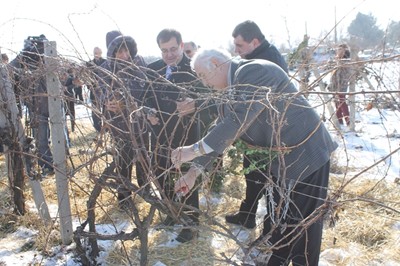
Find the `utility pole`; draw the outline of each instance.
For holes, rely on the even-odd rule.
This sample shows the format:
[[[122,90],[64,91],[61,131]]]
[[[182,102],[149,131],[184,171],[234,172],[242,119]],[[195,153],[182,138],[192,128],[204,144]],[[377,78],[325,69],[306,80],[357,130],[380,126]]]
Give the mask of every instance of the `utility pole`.
[[[308,35],[308,32],[307,21],[305,21],[305,35],[309,36]]]
[[[336,46],[337,43],[337,18],[336,9],[336,5],[334,8],[334,19],[335,23],[334,30],[334,42]]]

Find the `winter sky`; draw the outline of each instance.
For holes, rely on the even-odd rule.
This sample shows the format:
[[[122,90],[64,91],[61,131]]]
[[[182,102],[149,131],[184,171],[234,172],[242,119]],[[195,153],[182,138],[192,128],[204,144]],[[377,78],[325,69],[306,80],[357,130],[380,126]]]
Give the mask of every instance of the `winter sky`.
[[[307,0],[300,1],[294,0],[270,1],[263,0],[243,1],[234,0],[230,1],[214,1],[210,0],[196,1],[185,1],[181,0],[159,1],[151,0],[141,1],[77,0],[61,1],[39,0],[31,1],[21,0],[3,1],[0,5],[2,12],[0,19],[0,46],[2,51],[13,57],[14,53],[22,49],[24,39],[28,36],[36,36],[44,33],[50,41],[56,41],[60,53],[73,55],[85,60],[92,56],[93,46],[99,46],[105,51],[105,35],[107,31],[118,29],[137,40],[140,55],[160,55],[156,40],[157,33],[164,28],[176,28],[182,33],[184,41],[192,40],[204,47],[227,47],[232,40],[231,33],[234,27],[239,23],[248,19],[254,20],[260,27],[268,39],[278,47],[283,44],[287,47],[297,45],[305,33],[311,36],[311,40],[319,40],[327,32],[331,31],[335,24],[335,12],[338,25],[337,31],[339,35],[346,31],[349,24],[356,16],[358,12],[365,14],[371,13],[377,20],[378,25],[384,30],[390,21],[400,21],[400,14],[396,8],[391,8],[394,2],[387,0],[380,1],[372,0],[333,0],[329,1]]]

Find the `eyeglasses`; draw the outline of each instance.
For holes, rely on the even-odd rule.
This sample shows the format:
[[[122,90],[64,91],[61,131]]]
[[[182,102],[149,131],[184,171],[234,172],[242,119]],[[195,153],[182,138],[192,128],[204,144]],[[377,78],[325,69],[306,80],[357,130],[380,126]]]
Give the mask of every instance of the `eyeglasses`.
[[[190,50],[185,50],[186,55],[187,54],[190,54],[194,51]]]
[[[173,54],[177,52],[179,48],[177,47],[172,47],[168,49],[165,48],[161,49],[161,52],[164,54],[172,53]]]

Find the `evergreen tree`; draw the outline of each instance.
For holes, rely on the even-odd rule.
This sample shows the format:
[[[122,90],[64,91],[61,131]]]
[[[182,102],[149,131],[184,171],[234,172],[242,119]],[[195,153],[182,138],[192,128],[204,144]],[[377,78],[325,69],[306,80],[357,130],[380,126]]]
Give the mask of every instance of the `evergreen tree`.
[[[348,28],[348,32],[352,39],[356,39],[356,43],[357,42],[361,49],[373,48],[382,43],[384,35],[384,31],[380,29],[376,24],[376,18],[370,14],[366,15],[359,12],[356,17],[351,23]]]

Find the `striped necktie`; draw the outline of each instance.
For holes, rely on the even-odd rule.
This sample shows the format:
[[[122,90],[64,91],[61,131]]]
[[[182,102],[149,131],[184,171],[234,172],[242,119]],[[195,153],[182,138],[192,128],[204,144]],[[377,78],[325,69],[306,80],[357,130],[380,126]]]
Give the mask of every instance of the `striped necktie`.
[[[171,77],[173,72],[175,72],[177,68],[172,66],[168,65],[166,70],[166,74],[165,75],[166,79],[170,80]]]

